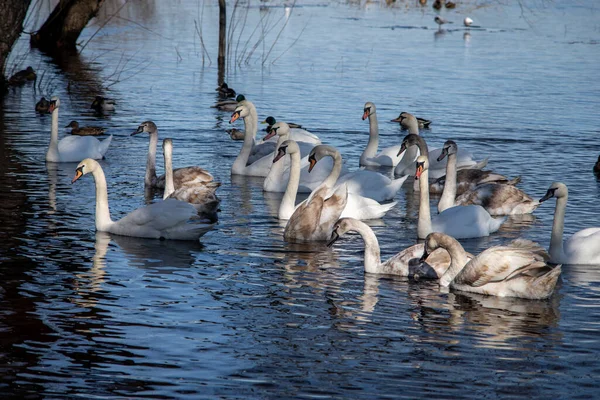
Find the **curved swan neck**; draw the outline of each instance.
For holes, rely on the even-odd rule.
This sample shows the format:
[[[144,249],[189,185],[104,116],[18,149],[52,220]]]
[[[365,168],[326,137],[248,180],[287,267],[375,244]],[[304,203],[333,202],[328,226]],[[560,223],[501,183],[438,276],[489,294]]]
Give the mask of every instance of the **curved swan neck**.
[[[232,173],[236,174],[243,172],[247,164],[248,159],[254,146],[256,133],[257,133],[257,115],[254,107],[248,107],[250,112],[244,118],[245,134],[242,148],[238,156],[232,166]]]
[[[428,234],[432,232],[432,227],[430,211],[429,192],[428,173],[427,169],[422,172],[422,173],[419,179],[419,191],[420,193],[419,212],[417,230],[417,237],[420,239],[425,239]]]
[[[158,132],[149,132],[150,139],[147,160],[145,179],[145,186],[152,186],[153,182],[157,179],[156,172],[156,151],[158,140]]]
[[[95,181],[96,193],[96,211],[95,219],[96,229],[99,231],[107,231],[113,222],[110,216],[108,201],[107,185],[105,175],[102,169],[98,167],[91,172]]]
[[[171,143],[165,142],[163,147],[164,149],[164,158],[165,180],[165,186],[163,195],[163,199],[165,199],[171,194],[175,191],[174,186],[173,174],[172,161],[172,148]]]
[[[549,253],[552,261],[557,262],[564,258],[563,241],[564,221],[568,196],[567,194],[565,196],[557,198],[550,243]]]
[[[454,153],[448,155],[447,163],[446,168],[446,175],[443,192],[438,204],[438,212],[442,213],[441,212],[448,208],[453,207],[456,199],[457,183],[456,154]]]
[[[342,158],[339,152],[335,152],[326,154],[333,158],[334,164],[332,169],[329,175],[322,183],[322,185],[325,185],[330,188],[334,186],[338,179],[342,169]]]
[[[378,141],[379,137],[378,132],[378,122],[377,118],[376,113],[370,113],[368,119],[369,117],[369,140],[367,145],[360,158],[360,164],[363,165],[368,163],[368,159],[376,156],[378,148]]]
[[[365,272],[372,273],[377,273],[381,263],[380,254],[380,248],[378,243],[378,239],[370,227],[361,221],[356,220],[351,222],[351,229],[359,233],[363,239],[365,245],[364,256],[364,266]]]
[[[269,182],[274,182],[280,180],[284,175],[285,169],[289,166],[289,162],[285,158],[278,162],[272,163],[268,173],[263,183],[263,187],[266,191]],[[273,153],[273,161],[278,153],[279,148],[284,141],[289,139],[289,135],[284,135],[286,136],[279,135],[278,140],[275,147],[275,151]]]
[[[295,208],[295,202],[300,180],[300,152],[295,152],[290,154],[291,164],[288,184],[280,205],[279,212],[279,219],[289,219],[293,213]],[[282,162],[285,160],[281,160],[277,162]]]
[[[468,261],[466,253],[460,243],[453,238],[447,236],[445,241],[441,242],[439,247],[446,249],[450,255],[451,259],[451,263],[449,267],[440,279],[440,285],[447,287],[462,270]]]

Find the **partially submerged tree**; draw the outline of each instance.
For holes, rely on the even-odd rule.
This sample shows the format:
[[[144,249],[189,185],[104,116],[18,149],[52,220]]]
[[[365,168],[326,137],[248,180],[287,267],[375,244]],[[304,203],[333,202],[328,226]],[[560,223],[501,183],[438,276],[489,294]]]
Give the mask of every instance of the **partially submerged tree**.
[[[104,0],[60,0],[55,8],[40,29],[32,35],[30,41],[32,46],[37,47],[52,54],[58,50],[71,51],[76,51],[76,42],[80,34],[90,20],[96,16]]]
[[[23,23],[31,0],[0,0],[0,32],[0,93],[4,92],[7,82],[5,75],[6,71],[6,63],[11,50],[23,29]]]

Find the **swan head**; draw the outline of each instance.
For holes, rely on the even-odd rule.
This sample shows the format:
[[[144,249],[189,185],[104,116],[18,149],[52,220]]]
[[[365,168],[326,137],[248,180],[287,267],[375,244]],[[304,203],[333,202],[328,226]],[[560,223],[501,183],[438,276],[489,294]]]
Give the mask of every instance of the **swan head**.
[[[273,163],[277,162],[279,160],[285,156],[287,154],[291,154],[298,153],[300,152],[299,148],[297,144],[294,140],[286,140],[278,147],[278,152],[274,159],[273,158]]]
[[[364,106],[362,120],[364,120],[376,113],[376,109],[375,105],[371,102],[366,102]]]
[[[553,182],[550,186],[546,193],[539,201],[541,203],[553,197],[560,198],[564,197],[568,197],[568,188],[564,183],[560,182]]]
[[[447,249],[455,243],[460,245],[455,239],[448,235],[440,232],[434,232],[427,235],[424,244],[424,252],[419,261],[421,262],[425,262],[429,255],[438,248],[442,248]]]
[[[72,180],[72,184],[74,183],[80,178],[84,175],[90,173],[94,172],[99,166],[98,162],[90,158],[86,158],[77,165],[75,177]]]
[[[336,223],[333,228],[331,236],[327,244],[328,247],[332,247],[333,245],[339,238],[341,236],[349,231],[355,230],[354,225],[357,221],[353,218],[340,218]]]
[[[48,107],[48,111],[51,112],[52,112],[60,107],[60,101],[58,97],[56,96],[52,96],[50,103]]]
[[[145,121],[138,126],[137,130],[131,133],[130,136],[133,136],[144,132],[150,134],[157,134],[158,130],[156,124],[152,121]]]
[[[290,128],[288,124],[284,122],[278,122],[271,126],[271,127],[268,134],[263,138],[263,140],[267,140],[276,135],[278,135],[286,140],[289,138],[290,130]]]
[[[229,123],[233,123],[234,122],[240,118],[244,118],[250,114],[250,110],[249,109],[246,105],[243,104],[238,106],[232,114]]]
[[[397,155],[398,156],[408,149],[409,147],[417,145],[420,137],[418,135],[414,134],[409,134],[404,137],[404,138],[401,144],[401,146]]]
[[[75,120],[71,121],[67,126],[64,127],[67,128],[71,128],[78,129],[79,127],[79,123],[76,121]]]
[[[447,156],[458,153],[457,152],[457,146],[455,142],[451,140],[447,140],[444,144],[441,154],[438,156],[437,160],[438,162],[442,160]]]
[[[426,156],[420,155],[416,160],[416,168],[415,179],[419,179],[420,177],[424,171],[428,170],[429,166],[428,157]]]
[[[318,161],[322,159],[323,157],[328,156],[334,157],[340,153],[337,150],[331,146],[327,145],[318,145],[313,148],[310,153],[308,159],[309,163],[309,167],[308,172],[310,173]]]
[[[172,139],[170,138],[165,138],[163,141],[162,148],[163,146],[163,151],[173,150],[172,149]]]

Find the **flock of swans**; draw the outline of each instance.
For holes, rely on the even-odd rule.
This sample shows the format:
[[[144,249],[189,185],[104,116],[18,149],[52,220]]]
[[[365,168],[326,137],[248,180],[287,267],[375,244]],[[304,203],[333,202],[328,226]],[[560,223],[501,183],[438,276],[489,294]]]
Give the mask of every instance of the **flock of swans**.
[[[393,120],[409,131],[400,144],[379,150],[379,131],[375,104],[365,103],[362,119],[369,119],[369,139],[358,162],[360,166],[393,169],[392,178],[370,169],[347,170],[339,150],[321,142],[318,136],[300,127],[268,118],[268,134],[257,142],[258,117],[255,105],[241,94],[234,100],[226,100],[215,105],[220,109],[232,111],[230,123],[242,118],[245,130],[239,135],[243,142],[239,154],[231,167],[231,175],[264,177],[264,192],[284,192],[277,217],[284,222],[283,239],[292,242],[326,242],[330,247],[347,231],[357,232],[364,240],[364,269],[366,273],[387,274],[439,280],[440,286],[489,295],[541,299],[551,296],[561,271],[561,264],[600,264],[600,227],[582,229],[563,242],[563,232],[568,190],[565,184],[554,181],[541,199],[535,200],[516,186],[521,180],[484,170],[488,159],[478,161],[451,139],[438,149],[429,149],[419,131],[432,122],[404,112]],[[158,127],[151,121],[144,122],[130,135],[147,134],[150,140],[144,182],[146,189],[163,189],[163,200],[137,209],[115,222],[110,217],[106,179],[98,160],[105,157],[113,136],[102,141],[90,136],[77,136],[73,125],[73,134],[58,141],[58,119],[59,99],[53,96],[47,110],[52,113],[51,141],[45,158],[49,162],[78,162],[73,183],[86,174],[93,175],[96,191],[95,230],[126,236],[162,239],[197,240],[215,226],[220,201],[216,194],[219,185],[208,171],[196,166],[172,169],[173,140],[163,140],[165,175],[156,175],[156,151],[158,143]],[[393,199],[409,177],[414,177],[414,189],[419,192],[417,238],[423,241],[403,250],[383,263],[376,235],[362,220],[380,219],[398,203]],[[520,238],[504,245],[491,247],[477,255],[467,253],[457,239],[487,236],[497,231],[509,215],[531,213],[543,202],[556,197],[556,205],[549,252],[530,240]],[[429,192],[441,194],[436,215],[431,215]],[[96,100],[92,106],[108,110],[115,105]],[[304,201],[296,204],[297,193],[310,193]],[[233,89],[221,86],[225,97],[235,95]]]

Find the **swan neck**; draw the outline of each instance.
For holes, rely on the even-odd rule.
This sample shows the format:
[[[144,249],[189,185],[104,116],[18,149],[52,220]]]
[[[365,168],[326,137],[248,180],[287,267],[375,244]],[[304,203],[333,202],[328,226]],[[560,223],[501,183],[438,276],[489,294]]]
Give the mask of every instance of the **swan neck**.
[[[163,195],[163,199],[165,199],[171,194],[175,191],[174,186],[173,174],[172,161],[172,148],[168,145],[164,147],[164,158],[165,180],[165,186]]]
[[[438,212],[442,213],[441,212],[448,208],[453,207],[456,199],[457,183],[456,154],[449,154],[448,156],[446,168],[446,175],[444,187],[441,197],[438,204]]]
[[[342,158],[338,151],[333,154],[328,154],[333,158],[334,162],[333,167],[328,177],[321,183],[329,188],[331,188],[334,186],[338,179],[342,169]]]
[[[289,219],[293,213],[295,207],[296,195],[298,190],[300,179],[300,152],[295,152],[290,154],[291,161],[289,179],[288,184],[280,205],[279,212],[279,219]],[[282,164],[283,160],[281,160]]]
[[[419,207],[419,212],[417,230],[417,237],[420,239],[425,239],[428,234],[432,232],[432,227],[430,211],[429,190],[428,170],[424,170],[421,175],[419,179],[419,194],[420,198]]]
[[[232,173],[236,174],[238,173],[242,173],[245,168],[247,164],[248,159],[254,146],[256,133],[257,133],[257,118],[256,111],[250,106],[250,113],[244,117],[244,121],[245,133],[243,145],[241,150],[238,156],[234,162],[232,168]]]
[[[56,162],[60,162],[60,157],[58,147],[58,108],[56,108],[52,111],[51,132],[50,143],[47,151],[46,158],[47,161]]]
[[[563,241],[564,221],[568,196],[567,196],[557,198],[550,243],[549,253],[552,261],[559,262],[564,258]]]
[[[419,135],[418,122],[415,118],[414,120],[410,120],[408,124],[408,130],[409,134],[414,134]]]
[[[154,180],[156,182],[156,151],[158,140],[158,135],[157,131],[149,134],[150,138],[147,160],[145,179],[145,186],[152,186]]]
[[[451,262],[449,267],[440,279],[440,285],[446,287],[450,285],[450,284],[455,278],[462,270],[467,263],[468,259],[463,247],[454,239],[450,239],[440,246],[447,250],[451,258]]]
[[[369,115],[369,140],[366,147],[361,156],[360,161],[361,165],[368,163],[368,159],[376,156],[378,148],[379,137],[378,132],[378,122],[377,117],[375,113]]]
[[[101,231],[107,231],[113,222],[110,216],[108,201],[107,185],[105,175],[101,168],[96,168],[92,173],[95,182],[96,192],[96,212],[95,218],[96,230]]]
[[[365,272],[372,273],[377,273],[381,263],[380,254],[380,249],[376,235],[369,226],[360,221],[352,221],[352,229],[360,234],[363,239],[365,245],[364,254],[364,266]]]

